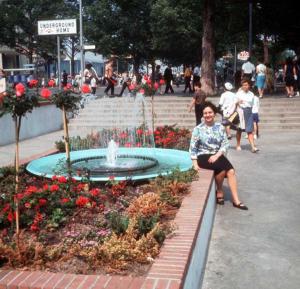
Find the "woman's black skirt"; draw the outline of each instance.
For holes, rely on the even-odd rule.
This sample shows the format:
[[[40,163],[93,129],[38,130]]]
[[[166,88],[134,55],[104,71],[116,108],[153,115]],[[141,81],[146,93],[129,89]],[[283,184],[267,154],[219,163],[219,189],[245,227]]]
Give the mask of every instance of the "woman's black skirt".
[[[234,169],[232,165],[224,155],[222,155],[213,163],[209,163],[208,160],[212,155],[210,154],[206,154],[202,155],[199,155],[197,159],[198,164],[200,168],[211,170],[213,170],[215,175],[216,175],[223,171],[229,171],[230,169]]]

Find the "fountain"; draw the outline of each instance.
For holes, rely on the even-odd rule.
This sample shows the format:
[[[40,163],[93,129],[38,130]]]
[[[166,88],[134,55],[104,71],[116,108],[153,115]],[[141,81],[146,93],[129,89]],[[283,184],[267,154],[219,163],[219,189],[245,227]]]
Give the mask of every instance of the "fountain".
[[[131,98],[119,100],[124,102],[120,107],[125,107],[127,114],[136,117],[131,120],[130,127],[122,128],[124,121],[121,115],[119,124],[114,124],[114,129],[104,129],[98,133],[98,140],[92,144],[96,149],[83,149],[80,145],[71,142],[71,158],[72,174],[75,179],[81,180],[83,176],[88,176],[93,181],[106,181],[113,176],[117,180],[127,180],[125,179],[139,180],[153,178],[159,175],[167,175],[177,168],[183,171],[190,169],[192,165],[188,152],[176,150],[154,148],[153,128],[151,127],[152,121],[147,115],[145,98],[138,93],[133,104]],[[26,169],[32,174],[49,178],[56,174],[57,169],[63,172],[65,171],[65,154],[61,153],[44,157],[33,161],[28,164]],[[132,107],[132,111],[128,113],[128,107]]]

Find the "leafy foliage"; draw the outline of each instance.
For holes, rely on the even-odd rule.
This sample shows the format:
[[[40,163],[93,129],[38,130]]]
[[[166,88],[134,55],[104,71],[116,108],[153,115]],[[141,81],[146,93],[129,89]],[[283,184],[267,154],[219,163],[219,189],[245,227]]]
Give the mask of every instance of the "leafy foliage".
[[[17,95],[16,91],[11,90],[7,90],[6,94],[2,100],[2,105],[0,102],[0,117],[7,113],[11,115],[13,117],[20,117],[24,116],[28,112],[32,112],[33,108],[37,106],[38,106],[38,97],[33,93],[28,91],[26,92],[21,96],[17,96]]]
[[[72,91],[67,89],[68,90],[63,90],[58,92],[52,96],[51,101],[52,102],[59,108],[62,109],[64,108],[66,112],[75,112],[79,110],[80,106],[81,95]]]

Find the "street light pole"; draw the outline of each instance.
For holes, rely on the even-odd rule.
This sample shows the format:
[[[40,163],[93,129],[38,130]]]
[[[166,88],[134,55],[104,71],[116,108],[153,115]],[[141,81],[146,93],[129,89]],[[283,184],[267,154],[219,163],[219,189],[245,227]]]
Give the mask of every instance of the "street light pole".
[[[84,54],[83,37],[83,29],[82,12],[82,0],[79,0],[79,8],[80,12],[79,16],[80,16],[79,22],[80,28],[80,45],[81,63],[81,82],[80,80],[81,86],[83,83],[84,73]]]
[[[249,39],[248,37],[249,41],[249,45],[248,43],[249,46],[248,51],[249,49],[249,54],[251,57],[252,49],[252,38],[253,30],[252,32],[253,22],[253,0],[249,0]]]

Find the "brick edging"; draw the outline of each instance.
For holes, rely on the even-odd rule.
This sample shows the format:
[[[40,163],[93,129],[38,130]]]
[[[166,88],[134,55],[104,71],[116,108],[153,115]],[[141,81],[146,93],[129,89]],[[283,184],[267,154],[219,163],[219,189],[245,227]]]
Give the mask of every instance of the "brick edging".
[[[145,277],[118,276],[102,275],[90,275],[55,273],[36,271],[31,272],[27,271],[7,270],[0,270],[0,289],[93,289],[103,288],[108,289],[183,289],[185,279],[193,251],[198,233],[200,229],[203,216],[207,203],[211,186],[213,181],[213,172],[205,170],[201,170],[197,181],[192,182],[190,194],[185,197],[179,210],[175,218],[174,223],[178,226],[171,238],[166,239],[161,249],[159,257],[154,261],[149,271]]]

